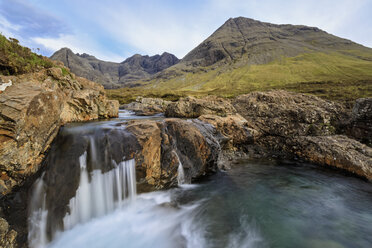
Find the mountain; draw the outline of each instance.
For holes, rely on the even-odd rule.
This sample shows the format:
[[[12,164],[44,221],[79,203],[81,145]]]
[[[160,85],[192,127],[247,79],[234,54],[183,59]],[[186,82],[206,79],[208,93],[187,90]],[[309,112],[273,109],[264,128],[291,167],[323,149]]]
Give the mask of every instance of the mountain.
[[[69,48],[63,48],[53,54],[50,58],[54,60],[59,60],[74,73],[77,75],[102,84],[106,88],[116,88],[126,86],[131,86],[131,82],[148,78],[152,75],[169,67],[179,62],[179,59],[175,56],[166,52],[161,55],[147,56],[142,56],[137,54],[120,63],[108,62],[100,60],[91,55],[85,54],[74,54]]]
[[[229,19],[209,37],[191,51],[177,64],[166,69],[155,75],[151,79],[140,82],[142,90],[160,91],[161,95],[171,91],[186,94],[214,94],[228,96],[240,94],[256,90],[285,89],[327,96],[330,94],[337,98],[337,94],[343,94],[344,89],[351,94],[367,95],[371,94],[372,70],[372,49],[328,33],[317,28],[300,25],[280,25],[267,23],[243,17]]]

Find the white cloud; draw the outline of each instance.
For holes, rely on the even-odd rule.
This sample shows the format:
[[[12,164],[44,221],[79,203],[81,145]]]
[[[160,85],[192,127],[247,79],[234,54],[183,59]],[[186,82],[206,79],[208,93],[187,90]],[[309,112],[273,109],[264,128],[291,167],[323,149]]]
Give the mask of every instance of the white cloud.
[[[14,24],[10,23],[6,18],[1,15],[0,16],[0,30],[3,35],[7,37],[15,37],[15,34],[13,34],[19,30],[20,30],[21,26]]]
[[[140,53],[148,54],[152,55],[166,51],[175,54],[180,57],[182,57],[209,35],[205,33],[206,26],[198,26],[197,20],[188,20],[183,14],[177,15],[174,10],[156,6],[145,6],[140,13],[133,9],[128,8],[128,6],[119,4],[119,6],[112,7],[104,6],[99,6],[101,16],[97,17],[98,25],[107,31],[115,39],[122,43],[128,44]]]
[[[175,3],[171,5],[163,4],[157,5],[153,2],[116,2],[109,4],[102,2],[92,2],[85,8],[91,8],[84,13],[89,20],[119,43],[125,44],[137,53],[152,55],[166,51],[174,54],[181,58],[188,52],[195,47],[211,34],[230,17],[243,16],[274,23],[281,23],[300,24],[319,27],[330,33],[359,42],[365,42],[365,40],[356,35],[357,31],[352,29],[347,30],[345,24],[357,18],[359,13],[365,6],[368,0],[326,0],[322,1],[298,0],[279,1],[267,0],[253,0],[249,1],[233,0],[207,0],[203,2],[193,3],[188,9],[181,9],[188,4]],[[91,10],[100,9],[99,15]]]
[[[115,54],[102,52],[93,45],[89,43],[89,37],[79,36],[67,34],[62,34],[56,38],[50,38],[36,37],[32,38],[32,41],[43,46],[48,50],[54,52],[64,47],[68,47],[75,53],[87,53],[95,56],[100,59],[110,61],[117,62],[121,62],[125,59]]]

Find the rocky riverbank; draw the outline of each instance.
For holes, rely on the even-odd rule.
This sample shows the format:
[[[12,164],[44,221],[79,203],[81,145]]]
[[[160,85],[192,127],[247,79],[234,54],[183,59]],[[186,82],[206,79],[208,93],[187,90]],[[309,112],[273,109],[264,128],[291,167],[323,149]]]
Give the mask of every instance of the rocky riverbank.
[[[369,145],[372,119],[369,111],[372,105],[372,98],[358,99],[352,111],[346,108],[341,104],[324,100],[314,96],[280,91],[271,91],[269,92],[256,92],[228,100],[216,97],[197,98],[187,97],[161,106],[150,106],[146,104],[143,108],[164,109],[166,117],[192,118],[198,118],[190,122],[199,128],[210,124],[209,132],[215,132],[213,136],[218,137],[219,155],[214,161],[221,168],[229,167],[229,162],[240,156],[253,157],[280,157],[294,159],[300,159],[326,166],[336,167],[372,181],[372,149]],[[147,99],[145,103],[152,103],[156,105],[156,101]],[[137,111],[141,111],[141,103],[136,104]],[[193,156],[194,152],[187,155]]]

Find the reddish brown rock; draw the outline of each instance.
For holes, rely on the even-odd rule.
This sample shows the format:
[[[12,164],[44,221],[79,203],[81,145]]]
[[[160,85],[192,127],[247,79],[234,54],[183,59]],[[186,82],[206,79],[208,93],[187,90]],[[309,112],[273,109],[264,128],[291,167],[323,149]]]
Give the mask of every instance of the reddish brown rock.
[[[77,78],[71,74],[63,75],[61,68],[53,68],[35,73],[16,76],[2,77],[4,81],[11,81],[12,85],[6,88],[4,92],[0,94],[0,167],[1,173],[5,172],[8,176],[5,180],[1,177],[0,190],[1,194],[9,193],[14,186],[22,184],[27,177],[37,172],[49,146],[58,132],[60,126],[67,122],[78,121],[83,121],[101,118],[114,117],[118,115],[118,102],[106,100],[103,87],[85,79]]]
[[[228,139],[228,141],[224,142],[223,149],[232,150],[238,150],[242,146],[249,144],[253,144],[255,140],[259,137],[259,133],[256,130],[249,128],[248,122],[242,117],[238,114],[234,115],[230,115],[226,117],[222,117],[214,115],[201,115],[198,119],[209,124],[213,125],[216,129],[218,131]]]
[[[140,183],[147,184],[155,188],[160,188],[169,187],[177,185],[178,167],[181,162],[185,173],[185,179],[187,183],[191,181],[216,170],[219,151],[217,150],[218,144],[209,141],[194,123],[185,120],[175,119],[167,119],[162,122],[158,121],[132,121],[127,123],[126,130],[135,136],[141,147],[138,151],[136,157],[136,163],[137,173]]]

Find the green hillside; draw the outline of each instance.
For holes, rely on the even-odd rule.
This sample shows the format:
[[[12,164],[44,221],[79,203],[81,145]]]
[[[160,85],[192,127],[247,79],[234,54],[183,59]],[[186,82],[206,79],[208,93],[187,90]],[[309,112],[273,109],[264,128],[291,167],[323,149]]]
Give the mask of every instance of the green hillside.
[[[25,73],[32,72],[39,69],[44,68],[49,68],[53,66],[53,63],[48,59],[40,55],[33,53],[29,48],[21,46],[17,40],[13,38],[8,39],[0,34],[0,74],[7,75],[12,75]]]
[[[260,65],[247,65],[236,68],[226,65],[216,69],[212,70],[207,67],[200,68],[200,71],[191,73],[183,72],[177,76],[169,79],[159,78],[146,82],[142,82],[142,87],[127,89],[119,89],[107,91],[111,96],[124,102],[132,100],[139,95],[143,95],[161,97],[175,99],[179,96],[192,95],[205,95],[212,94],[226,97],[230,97],[254,91],[263,91],[273,89],[284,89],[298,92],[314,94],[326,98],[334,100],[353,100],[357,98],[372,96],[372,53],[363,53],[364,59],[360,59],[357,51],[347,51],[348,55],[340,53],[306,53],[290,58],[282,58],[266,64]]]
[[[292,25],[279,25],[261,22],[246,18],[239,17],[229,20],[198,46],[187,54],[179,63],[157,74],[149,80],[136,82],[139,87],[127,89],[110,90],[109,93],[112,97],[124,102],[134,99],[137,95],[156,96],[167,98],[175,98],[185,95],[204,95],[211,94],[228,97],[255,91],[263,91],[273,89],[284,89],[299,92],[308,93],[335,100],[353,100],[361,97],[372,96],[372,49],[327,33],[317,28]]]

